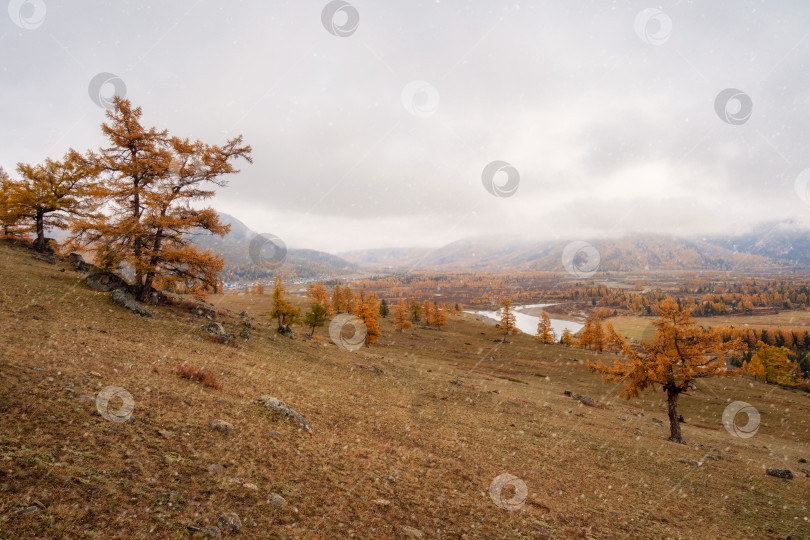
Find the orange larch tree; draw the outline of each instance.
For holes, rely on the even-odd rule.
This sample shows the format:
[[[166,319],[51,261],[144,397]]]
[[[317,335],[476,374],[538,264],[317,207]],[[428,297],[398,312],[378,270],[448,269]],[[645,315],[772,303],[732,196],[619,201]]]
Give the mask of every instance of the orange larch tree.
[[[354,293],[350,287],[347,285],[341,290],[341,308],[343,312],[354,314],[357,307],[357,302]]]
[[[538,323],[537,334],[538,339],[543,343],[554,343],[554,338],[553,331],[550,318],[548,314],[544,311],[541,315],[540,319]]]
[[[211,208],[199,208],[198,203],[214,196],[213,187],[225,187],[224,175],[238,172],[232,162],[240,158],[252,162],[250,146],[244,144],[240,135],[219,146],[169,136],[168,132],[144,127],[141,123],[142,110],[132,106],[129,100],[116,97],[114,109],[107,111],[108,122],[101,126],[111,145],[100,150],[96,165],[102,170],[104,205],[103,216],[73,220],[73,243],[95,248],[97,265],[107,268],[116,268],[123,264],[130,266],[134,274],[134,287],[140,300],[146,300],[157,277],[163,281],[177,281],[190,288],[196,285],[214,286],[224,265],[223,259],[209,251],[201,251],[190,242],[191,235],[205,233],[225,235],[230,227],[222,224],[216,211]]]
[[[276,318],[278,325],[277,331],[283,335],[292,336],[292,332],[290,325],[298,322],[300,317],[300,309],[287,302],[285,297],[287,290],[281,275],[276,275],[272,297],[272,303],[270,316],[271,320]]]
[[[325,288],[321,283],[312,283],[307,286],[307,297],[311,299],[314,302],[318,303],[324,307],[326,317],[330,317],[334,314],[333,312],[332,303],[329,298],[329,294]]]
[[[430,314],[428,321],[429,326],[433,326],[440,330],[442,327],[447,325],[447,314],[446,307],[442,304],[438,305],[433,305]]]
[[[47,159],[41,165],[18,164],[17,171],[21,179],[12,184],[8,197],[9,208],[12,214],[22,221],[35,236],[34,249],[40,252],[47,250],[45,234],[45,228],[67,228],[69,219],[76,216],[91,217],[99,205],[98,190],[95,178],[100,171],[92,154],[85,156],[71,149],[66,154],[62,160]]]
[[[605,349],[607,339],[602,327],[601,320],[598,313],[594,313],[592,316],[586,317],[584,326],[580,331],[578,335],[578,344],[580,348],[585,348],[601,352]]]
[[[336,283],[333,289],[331,299],[331,303],[333,311],[339,314],[343,312],[343,293],[339,283]]]
[[[3,235],[7,236],[20,234],[24,232],[24,228],[21,224],[22,218],[19,214],[17,209],[13,207],[14,198],[13,193],[17,187],[17,182],[13,181],[2,167],[0,167],[0,224],[3,230]]]
[[[495,326],[499,329],[504,332],[503,342],[505,342],[507,336],[517,331],[516,324],[516,318],[513,311],[512,302],[510,298],[504,298],[500,300],[501,310],[501,315],[500,322]]]
[[[607,380],[626,383],[621,395],[629,399],[637,396],[648,387],[661,386],[667,395],[671,442],[683,443],[677,406],[679,395],[693,388],[697,379],[714,376],[738,375],[740,371],[726,366],[729,356],[741,350],[743,345],[738,341],[723,342],[718,333],[705,330],[694,323],[689,306],[681,306],[672,297],[668,297],[659,304],[660,319],[656,322],[657,332],[650,343],[642,343],[641,352],[633,348],[608,324],[607,332],[609,343],[619,348],[624,359],[617,358],[612,367],[605,366],[601,360],[596,364],[588,363],[589,369],[602,373]]]
[[[366,328],[366,333],[365,344],[367,347],[372,343],[376,343],[381,333],[379,323],[377,319],[379,315],[379,304],[377,296],[373,293],[368,295],[361,289],[359,294],[359,298],[355,300],[354,304],[355,310],[353,314],[362,320]]]
[[[422,307],[420,303],[415,299],[411,299],[409,305],[409,310],[412,323],[419,323],[421,320],[423,315],[422,312]]]
[[[434,316],[433,312],[436,308],[435,304],[429,300],[424,300],[422,307],[422,315],[426,324],[430,326]]]
[[[410,319],[410,313],[409,304],[403,299],[401,297],[394,307],[394,326],[396,330],[402,332],[412,326],[412,323]]]

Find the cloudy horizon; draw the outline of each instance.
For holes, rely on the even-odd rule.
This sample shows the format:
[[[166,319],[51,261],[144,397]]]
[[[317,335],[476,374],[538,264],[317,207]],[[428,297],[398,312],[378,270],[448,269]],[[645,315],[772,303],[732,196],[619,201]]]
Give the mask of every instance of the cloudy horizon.
[[[69,6],[46,0],[12,0],[0,24],[4,128],[0,148],[0,165],[12,174],[17,164],[61,156],[70,146],[79,150],[102,147],[103,100],[114,88],[144,110],[143,124],[214,144],[241,133],[253,149],[255,164],[243,163],[210,205],[241,220],[254,231],[278,235],[290,246],[339,252],[380,247],[436,247],[465,237],[498,234],[543,238],[595,238],[635,232],[681,235],[726,234],[751,231],[765,222],[790,221],[802,227],[810,226],[805,126],[810,118],[806,63],[810,49],[810,6],[797,2],[714,2],[710,5],[679,2],[587,2],[499,3],[448,1],[383,6],[360,0],[345,4],[323,1],[221,4],[206,0],[160,4],[129,2],[77,2]],[[489,163],[503,162],[488,191],[482,180]],[[511,171],[516,191],[502,183]]]

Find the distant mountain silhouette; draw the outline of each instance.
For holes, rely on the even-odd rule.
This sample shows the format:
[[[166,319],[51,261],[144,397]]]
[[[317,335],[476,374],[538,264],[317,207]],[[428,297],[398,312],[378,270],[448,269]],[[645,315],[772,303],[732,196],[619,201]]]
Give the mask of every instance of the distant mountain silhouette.
[[[810,268],[810,232],[770,224],[745,235],[693,238],[646,234],[629,235],[624,237],[595,239],[590,242],[599,254],[599,271],[687,270],[711,270],[722,271],[762,269]],[[563,251],[571,241],[529,241],[506,237],[481,237],[463,239],[435,249],[418,248],[370,249],[340,253],[341,257],[362,267],[397,270],[419,268],[449,271],[486,271],[499,272],[522,271],[565,271],[562,261]]]
[[[270,268],[254,264],[250,254],[251,241],[258,235],[237,218],[226,213],[219,213],[222,222],[231,226],[230,232],[223,237],[212,235],[206,231],[195,231],[191,240],[199,247],[221,254],[225,260],[225,269],[222,275],[223,281],[251,281],[269,277],[277,273],[302,279],[325,279],[352,273],[357,270],[357,266],[335,255],[311,249],[295,249],[287,248],[286,257],[281,267]]]

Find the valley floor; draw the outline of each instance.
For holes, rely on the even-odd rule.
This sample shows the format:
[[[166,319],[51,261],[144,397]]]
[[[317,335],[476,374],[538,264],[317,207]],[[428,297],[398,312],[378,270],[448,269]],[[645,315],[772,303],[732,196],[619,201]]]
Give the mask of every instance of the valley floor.
[[[542,345],[529,335],[517,335],[500,344],[495,329],[467,314],[451,318],[443,331],[416,328],[397,334],[385,319],[379,343],[353,353],[331,344],[323,327],[308,341],[299,327],[295,341],[277,335],[266,324],[270,296],[210,297],[222,313],[246,311],[255,318],[250,339],[237,338],[238,348],[211,342],[199,327],[208,320],[168,308],[154,308],[154,319],[141,319],[112,304],[109,295],[88,290],[79,275],[16,247],[0,247],[0,538],[202,538],[194,529],[215,526],[221,513],[237,513],[244,538],[598,538],[810,538],[810,478],[800,471],[810,459],[810,396],[743,378],[709,380],[680,402],[686,446],[669,443],[663,393],[650,391],[634,402],[618,399],[616,386],[587,371],[584,363],[596,354],[557,345]],[[751,439],[732,437],[721,424],[723,409],[733,401],[745,401],[760,410],[761,426]],[[111,385],[125,388],[135,400],[131,422],[114,423],[97,414],[95,399],[100,390]],[[276,396],[304,415],[312,426],[312,434],[255,403],[260,395]],[[489,494],[494,480],[508,472],[526,486],[526,497],[506,487],[502,498],[516,497],[519,510],[500,508]],[[211,371],[223,386],[219,391],[173,375],[173,365],[190,361]],[[588,407],[564,394],[568,390],[610,405],[607,409]],[[792,481],[765,475],[769,466],[793,470]],[[239,336],[240,317],[224,314],[217,318]],[[231,433],[209,427],[212,419],[232,424]]]

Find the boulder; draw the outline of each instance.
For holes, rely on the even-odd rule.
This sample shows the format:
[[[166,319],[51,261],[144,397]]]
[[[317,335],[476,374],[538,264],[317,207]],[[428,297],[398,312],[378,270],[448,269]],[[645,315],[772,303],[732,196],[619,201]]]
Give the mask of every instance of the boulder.
[[[208,467],[208,469],[209,473],[214,474],[216,474],[225,471],[226,467],[220,464],[213,464]]]
[[[232,433],[234,430],[234,426],[231,424],[218,419],[213,419],[208,422],[209,427],[217,430],[223,433]]]
[[[226,332],[224,327],[221,323],[217,322],[210,322],[201,326],[201,329],[206,332],[215,335],[224,335]]]
[[[270,493],[269,497],[267,502],[273,506],[278,507],[282,507],[286,505],[286,500],[280,495],[276,493]]]
[[[100,269],[94,265],[87,263],[84,259],[81,254],[73,252],[69,254],[67,258],[69,263],[75,271],[82,273],[100,272]]]
[[[128,291],[129,287],[125,280],[112,272],[103,271],[92,273],[85,278],[85,283],[92,289],[99,292],[109,292],[118,289]]]
[[[124,290],[120,289],[116,289],[112,291],[110,296],[113,303],[128,310],[137,315],[150,318],[154,316],[148,309],[137,302],[133,296]]]
[[[208,526],[202,527],[188,526],[187,529],[191,532],[199,532],[204,535],[208,537],[217,537],[221,536],[221,530],[216,526]]]
[[[412,538],[424,538],[426,534],[422,531],[413,527],[402,525],[402,531],[407,537]]]
[[[293,331],[289,325],[281,325],[277,330],[278,333],[286,337],[288,337],[294,339],[295,335]]]
[[[212,321],[201,326],[201,329],[205,332],[215,337],[219,342],[223,343],[227,343],[233,341],[236,337],[232,334],[227,332],[222,324],[217,322]]]
[[[242,523],[240,517],[235,513],[219,513],[217,521],[217,526],[222,529],[232,532],[240,532],[242,528]]]
[[[307,431],[311,433],[311,427],[308,421],[299,413],[277,398],[267,395],[263,395],[257,399],[257,402],[261,404],[265,407],[284,416],[289,419],[297,423]]]
[[[192,307],[191,311],[196,315],[201,317],[205,317],[209,319],[215,318],[217,314],[215,309],[209,308],[202,305]]]
[[[609,409],[610,407],[602,403],[596,401],[592,398],[588,396],[581,395],[575,394],[567,389],[563,394],[577,400],[583,404],[587,406],[599,409]]]
[[[793,479],[793,474],[790,470],[786,469],[773,468],[769,468],[766,470],[766,474],[772,476],[780,478],[789,479]]]

